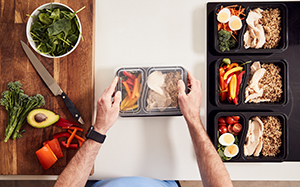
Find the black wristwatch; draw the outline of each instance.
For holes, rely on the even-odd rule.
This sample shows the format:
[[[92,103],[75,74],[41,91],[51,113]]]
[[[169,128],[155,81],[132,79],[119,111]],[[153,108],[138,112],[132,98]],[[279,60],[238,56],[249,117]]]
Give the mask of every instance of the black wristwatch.
[[[87,139],[91,139],[102,144],[104,141],[106,137],[106,135],[103,135],[95,131],[93,126],[91,126],[86,136]]]

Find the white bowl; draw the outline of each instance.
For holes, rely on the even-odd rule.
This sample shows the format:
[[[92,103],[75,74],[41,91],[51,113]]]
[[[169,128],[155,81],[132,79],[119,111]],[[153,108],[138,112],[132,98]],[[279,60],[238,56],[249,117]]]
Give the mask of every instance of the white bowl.
[[[81,39],[81,36],[78,36],[78,39],[74,47],[68,52],[64,54],[59,56],[55,56],[55,57],[48,54],[44,54],[38,51],[36,47],[37,47],[30,33],[31,26],[33,25],[36,20],[36,18],[29,17],[26,27],[26,35],[30,45],[36,52],[45,57],[52,58],[58,58],[66,56],[74,51],[78,45]],[[40,13],[39,9],[40,10],[45,9],[50,9],[51,3],[47,3],[40,6],[33,11],[31,15],[37,17]],[[59,3],[54,3],[53,1],[52,6],[54,8],[64,8],[69,10],[72,12],[74,12],[71,8],[66,5]],[[78,24],[80,29],[80,33],[82,33],[82,30],[80,21],[77,15],[76,14],[77,21],[78,19]]]

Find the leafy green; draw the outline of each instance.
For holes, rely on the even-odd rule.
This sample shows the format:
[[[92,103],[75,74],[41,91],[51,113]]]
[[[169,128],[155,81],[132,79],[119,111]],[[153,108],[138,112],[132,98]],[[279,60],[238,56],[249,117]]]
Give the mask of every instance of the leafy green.
[[[219,47],[222,52],[227,51],[225,50],[230,51],[230,48],[234,48],[235,47],[237,43],[233,37],[232,38],[231,33],[222,29],[218,32],[218,37]]]
[[[39,107],[45,104],[45,101],[43,96],[39,94],[35,95],[37,96],[30,97],[23,93],[25,92],[21,89],[22,85],[19,80],[15,82],[9,82],[7,88],[8,90],[7,90],[2,93],[2,97],[0,101],[0,104],[5,107],[8,113],[8,123],[5,130],[5,136],[6,136],[4,141],[7,142],[9,138],[13,135],[13,139],[19,138],[23,136],[20,134],[24,131],[20,131],[20,129],[23,125],[28,114],[32,109]]]
[[[83,7],[77,11],[73,12],[64,9],[56,8],[52,8],[52,0],[50,9],[44,9],[40,10],[39,9],[40,13],[34,23],[31,27],[30,32],[34,42],[36,43],[37,49],[40,53],[47,54],[54,56],[59,56],[64,54],[71,50],[74,47],[80,36],[83,40],[77,18],[76,19],[76,14],[86,7]]]

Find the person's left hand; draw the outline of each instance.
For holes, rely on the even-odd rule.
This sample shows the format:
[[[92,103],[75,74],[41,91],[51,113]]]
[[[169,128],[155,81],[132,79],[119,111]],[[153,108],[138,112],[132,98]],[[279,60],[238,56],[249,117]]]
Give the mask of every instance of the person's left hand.
[[[95,130],[100,133],[104,135],[107,133],[107,132],[116,121],[119,114],[121,97],[121,92],[117,91],[114,96],[114,100],[112,103],[112,98],[117,84],[119,79],[118,75],[113,81],[109,87],[104,90],[104,92],[97,102],[97,111],[96,122],[94,126]]]

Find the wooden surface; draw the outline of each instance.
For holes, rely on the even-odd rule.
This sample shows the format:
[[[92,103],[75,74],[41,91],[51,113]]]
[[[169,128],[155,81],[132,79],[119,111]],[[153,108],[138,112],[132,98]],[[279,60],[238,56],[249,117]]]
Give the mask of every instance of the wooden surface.
[[[40,5],[50,2],[50,0],[31,0],[27,1],[21,0],[2,0],[0,3],[0,26],[1,30],[0,39],[0,92],[6,91],[8,82],[20,80],[23,85],[23,89],[27,95],[31,96],[40,93],[45,97],[45,106],[41,107],[57,112],[61,117],[72,121],[76,121],[67,109],[61,97],[55,97],[41,79],[31,64],[21,47],[20,40],[22,40],[28,44],[25,32],[28,18],[25,14],[30,14]],[[60,86],[68,95],[80,112],[86,124],[83,126],[85,130],[84,135],[92,122],[94,107],[94,42],[94,0],[82,0],[78,1],[68,0],[54,0],[54,2],[59,2],[67,5],[75,11],[86,5],[86,8],[78,14],[81,24],[84,41],[80,41],[79,45],[75,51],[66,57],[54,60],[35,53]],[[0,106],[0,150],[1,154],[0,161],[0,175],[56,175],[60,174],[66,165],[77,151],[63,149],[64,157],[59,159],[50,169],[44,170],[41,166],[34,152],[42,147],[42,142],[51,139],[54,133],[64,131],[55,125],[42,129],[35,129],[26,123],[24,126],[25,132],[22,138],[15,140],[10,139],[6,144],[4,141],[5,127],[8,121],[7,112],[4,107]]]

